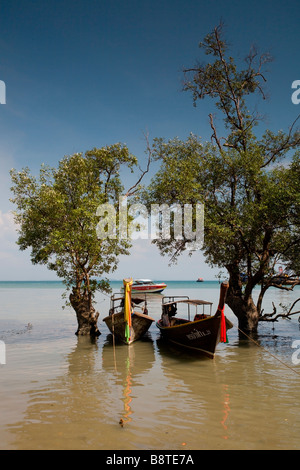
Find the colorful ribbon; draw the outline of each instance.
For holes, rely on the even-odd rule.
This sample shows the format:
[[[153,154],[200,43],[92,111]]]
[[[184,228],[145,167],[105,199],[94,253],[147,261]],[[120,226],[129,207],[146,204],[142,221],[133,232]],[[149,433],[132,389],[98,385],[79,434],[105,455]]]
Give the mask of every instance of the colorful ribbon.
[[[220,333],[220,342],[227,343],[228,343],[228,340],[226,328],[226,322],[225,315],[224,310],[225,312],[225,306],[221,309],[219,306],[218,308],[221,312],[221,316]]]
[[[128,280],[124,280],[123,282],[124,286],[124,310],[125,332],[125,337],[128,344],[130,342],[131,330],[131,287],[133,283],[132,279]]]

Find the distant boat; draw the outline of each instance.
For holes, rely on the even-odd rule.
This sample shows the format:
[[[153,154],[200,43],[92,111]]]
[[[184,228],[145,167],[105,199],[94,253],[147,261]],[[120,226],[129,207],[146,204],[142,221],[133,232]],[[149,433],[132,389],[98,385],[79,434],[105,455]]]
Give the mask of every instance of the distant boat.
[[[147,279],[138,279],[133,281],[132,288],[132,293],[160,293],[168,286],[164,283],[155,283],[151,280]]]
[[[200,277],[199,277],[196,282],[204,282],[204,279]]]
[[[155,320],[148,315],[146,296],[138,297],[133,297],[131,288],[132,288],[133,283],[131,279],[124,279],[124,290],[123,294],[114,294],[111,298],[111,302],[109,315],[103,319],[113,336],[117,338],[128,345],[140,339],[148,330]],[[141,309],[140,313],[137,309]]]
[[[161,318],[156,324],[160,331],[163,339],[175,345],[192,350],[197,351],[211,358],[214,357],[216,347],[219,342],[227,342],[226,330],[233,327],[232,323],[225,317],[224,312],[225,300],[228,287],[228,284],[222,283],[220,293],[219,304],[215,315],[211,315],[212,302],[200,300],[190,300],[188,296],[174,297],[164,297],[162,303],[162,313]],[[187,318],[176,318],[177,310],[183,305],[187,307]],[[191,316],[191,308],[195,309],[194,316]],[[201,308],[202,313],[197,312],[197,308]],[[209,312],[205,311],[209,308]]]

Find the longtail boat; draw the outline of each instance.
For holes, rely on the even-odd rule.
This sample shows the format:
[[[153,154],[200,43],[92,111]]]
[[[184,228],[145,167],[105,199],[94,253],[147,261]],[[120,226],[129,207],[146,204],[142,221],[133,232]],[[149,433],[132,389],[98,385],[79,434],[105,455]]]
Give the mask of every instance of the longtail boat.
[[[162,298],[162,313],[161,318],[156,324],[160,331],[163,339],[175,345],[200,352],[206,356],[213,358],[215,354],[216,347],[219,342],[228,342],[226,331],[233,327],[232,323],[226,318],[224,312],[226,295],[229,285],[226,283],[221,283],[220,294],[218,307],[216,313],[212,316],[212,303],[202,300],[190,300],[188,296],[166,297]],[[187,318],[177,318],[178,309],[182,310],[183,305],[187,310]],[[196,311],[191,312],[192,308]],[[201,313],[198,312],[201,308]]]
[[[148,315],[146,296],[132,297],[132,279],[124,279],[123,282],[124,286],[124,290],[123,294],[114,294],[111,298],[111,302],[109,315],[103,319],[113,336],[122,341],[128,345],[135,341],[139,340],[149,329],[152,324],[155,320]]]

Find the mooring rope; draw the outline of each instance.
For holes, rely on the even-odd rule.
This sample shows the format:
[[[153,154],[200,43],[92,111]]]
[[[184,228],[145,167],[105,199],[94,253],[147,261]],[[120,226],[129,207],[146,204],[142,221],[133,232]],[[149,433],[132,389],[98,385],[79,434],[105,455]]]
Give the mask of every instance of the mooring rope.
[[[295,373],[300,376],[300,372],[299,372],[284,362],[261,345],[256,341],[248,335],[246,333],[233,323],[233,324],[238,330],[239,331],[249,339],[257,346],[262,349],[276,360]]]

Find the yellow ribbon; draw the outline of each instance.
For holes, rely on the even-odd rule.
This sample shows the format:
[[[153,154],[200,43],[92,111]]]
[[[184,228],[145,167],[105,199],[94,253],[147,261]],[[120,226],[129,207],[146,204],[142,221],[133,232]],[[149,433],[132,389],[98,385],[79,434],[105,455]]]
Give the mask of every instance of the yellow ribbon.
[[[123,280],[124,288],[124,318],[126,325],[125,330],[125,332],[127,339],[128,342],[130,338],[131,320],[131,287],[133,283],[133,279],[125,279]]]

